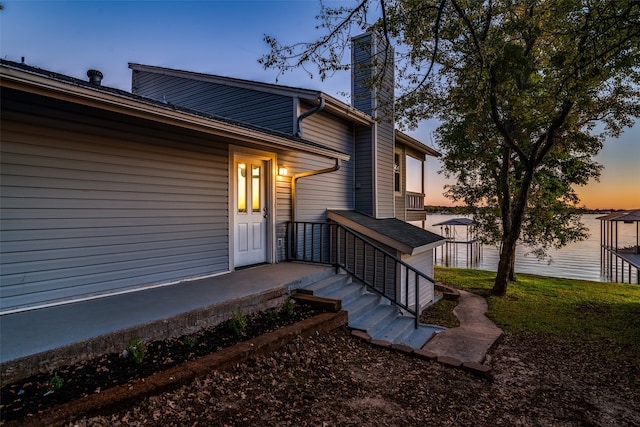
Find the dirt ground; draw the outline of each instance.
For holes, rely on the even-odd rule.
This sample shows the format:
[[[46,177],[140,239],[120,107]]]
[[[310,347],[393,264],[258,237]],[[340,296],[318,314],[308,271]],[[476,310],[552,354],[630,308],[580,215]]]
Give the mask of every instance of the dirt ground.
[[[386,349],[374,347],[351,336],[345,327],[331,333],[296,341],[280,351],[237,366],[232,371],[216,372],[181,389],[144,400],[137,405],[112,415],[79,420],[69,426],[196,426],[501,426],[640,426],[640,362],[634,357],[619,357],[607,342],[586,342],[568,343],[533,335],[505,336],[488,356],[494,375],[493,383],[460,370],[444,367],[434,362],[425,361]]]

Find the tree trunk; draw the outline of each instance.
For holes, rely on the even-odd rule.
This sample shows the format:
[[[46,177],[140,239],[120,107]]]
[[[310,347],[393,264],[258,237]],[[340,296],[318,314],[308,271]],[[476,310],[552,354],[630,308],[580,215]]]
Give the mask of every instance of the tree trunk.
[[[497,296],[505,296],[506,294],[509,281],[515,281],[515,256],[517,243],[519,238],[527,200],[534,170],[532,166],[530,169],[526,170],[523,178],[522,183],[513,206],[513,210],[503,214],[503,218],[508,218],[508,227],[503,226],[503,237],[501,245],[502,249],[500,256],[497,273],[492,293]]]
[[[512,275],[512,271],[513,267],[512,260],[515,259],[515,253],[517,237],[514,239],[513,232],[504,236],[502,243],[502,249],[499,260],[498,268],[493,288],[492,289],[492,294],[498,296],[505,296],[507,291],[508,284]]]
[[[515,264],[516,256],[515,249],[512,255],[510,270],[509,275],[508,281],[513,282],[517,281],[517,279],[515,273]]]

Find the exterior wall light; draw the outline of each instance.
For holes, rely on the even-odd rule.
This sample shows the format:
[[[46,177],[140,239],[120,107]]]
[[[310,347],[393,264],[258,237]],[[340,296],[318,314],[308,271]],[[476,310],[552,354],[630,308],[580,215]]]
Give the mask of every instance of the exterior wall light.
[[[287,168],[283,166],[279,166],[278,173],[279,176],[286,176],[288,175],[288,171]]]

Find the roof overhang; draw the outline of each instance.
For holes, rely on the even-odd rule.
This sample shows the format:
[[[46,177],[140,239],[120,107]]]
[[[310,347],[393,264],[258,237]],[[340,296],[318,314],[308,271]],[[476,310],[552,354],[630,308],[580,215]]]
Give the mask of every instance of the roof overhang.
[[[601,220],[612,221],[633,222],[640,221],[640,208],[635,210],[626,211],[620,212],[616,212],[595,218]]]
[[[159,122],[186,129],[194,130],[209,135],[241,142],[282,149],[301,151],[334,159],[349,161],[350,155],[329,149],[298,138],[289,138],[232,123],[181,109],[176,109],[142,97],[122,94],[115,90],[98,86],[92,86],[76,83],[73,79],[63,80],[42,73],[38,73],[13,67],[4,63],[0,67],[0,86],[64,101],[105,110],[143,119]]]
[[[174,69],[134,63],[129,63],[129,68],[135,71],[141,71],[170,76],[184,78],[250,90],[301,99],[313,104],[317,103],[318,98],[325,98],[325,106],[324,110],[336,116],[351,122],[367,126],[371,126],[375,121],[372,117],[337,99],[320,91],[273,84],[221,76]]]
[[[432,148],[427,146],[418,140],[407,135],[400,131],[396,130],[396,140],[397,142],[410,147],[415,150],[427,155],[435,157],[440,157],[441,155],[440,153]]]
[[[455,219],[450,219],[445,221],[434,224],[432,225],[435,226],[469,226],[473,224],[473,220],[469,218],[453,218]]]
[[[403,253],[410,255],[416,255],[431,250],[444,244],[446,239],[443,237],[395,218],[381,219],[372,218],[367,215],[354,211],[335,211],[329,210],[327,213],[327,218],[353,230],[358,233]],[[407,234],[411,234],[412,238],[407,240],[402,237]],[[417,234],[421,234],[423,238],[416,238]]]

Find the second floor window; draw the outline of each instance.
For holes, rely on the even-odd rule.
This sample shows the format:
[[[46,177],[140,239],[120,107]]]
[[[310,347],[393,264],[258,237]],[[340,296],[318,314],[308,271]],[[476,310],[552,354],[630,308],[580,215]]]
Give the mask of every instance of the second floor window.
[[[397,194],[401,192],[401,154],[395,151],[394,156],[394,190]]]
[[[405,159],[406,171],[405,175],[406,177],[406,191],[416,193],[423,193],[424,188],[423,184],[424,176],[423,171],[423,167],[424,163],[420,160],[414,157],[407,155]]]

